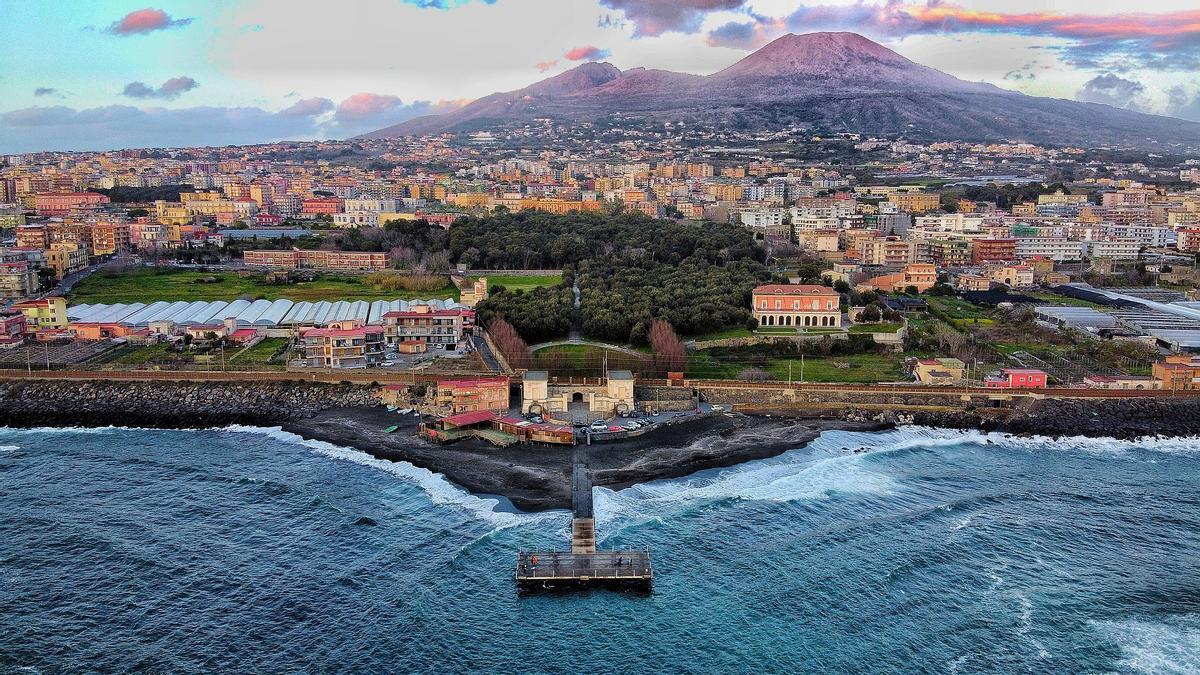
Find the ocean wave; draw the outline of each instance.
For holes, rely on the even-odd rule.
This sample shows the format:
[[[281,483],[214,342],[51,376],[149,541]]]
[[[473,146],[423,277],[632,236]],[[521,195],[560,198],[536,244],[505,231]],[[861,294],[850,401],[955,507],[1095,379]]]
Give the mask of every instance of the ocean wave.
[[[880,450],[893,452],[961,446],[993,446],[1035,450],[1080,451],[1103,455],[1116,455],[1138,450],[1177,455],[1200,455],[1200,437],[1143,437],[1132,441],[1108,437],[1070,436],[1053,437],[1037,435],[1021,436],[998,432],[985,432],[977,430],[959,430],[918,426],[904,426],[891,431],[868,435],[880,440],[869,443],[874,446],[885,444]],[[860,434],[860,432],[831,432],[821,438]]]
[[[1200,615],[1188,614],[1165,621],[1128,620],[1122,621],[1093,621],[1089,624],[1106,639],[1116,644],[1121,650],[1120,666],[1125,670],[1140,673],[1169,674],[1200,673]]]
[[[381,470],[414,484],[421,488],[434,504],[454,507],[478,519],[491,523],[497,530],[515,526],[531,524],[551,517],[559,518],[562,514],[546,513],[529,514],[496,510],[499,500],[478,497],[455,485],[442,475],[404,461],[394,461],[378,459],[357,449],[336,445],[320,440],[305,439],[299,435],[284,431],[279,427],[262,427],[238,425],[231,425],[220,429],[226,432],[264,435],[281,442],[305,446],[320,455],[334,459],[346,461]]]
[[[20,449],[22,446],[14,445],[0,445],[0,452],[14,452]]]
[[[790,451],[776,458],[745,463],[710,476],[708,471],[694,477],[644,483],[618,491],[596,487],[594,509],[598,524],[610,525],[619,520],[647,522],[662,518],[665,513],[678,513],[691,508],[731,500],[787,502],[805,500],[823,500],[838,494],[890,494],[897,486],[889,476],[869,470],[862,461],[865,454],[840,454],[830,457],[815,457],[811,451]]]

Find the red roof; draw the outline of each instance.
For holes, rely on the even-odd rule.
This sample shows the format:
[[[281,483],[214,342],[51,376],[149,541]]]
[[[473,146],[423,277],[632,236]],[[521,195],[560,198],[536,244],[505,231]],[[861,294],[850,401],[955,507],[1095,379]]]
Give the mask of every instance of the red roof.
[[[754,295],[771,294],[810,295],[826,295],[835,296],[839,295],[834,289],[820,285],[808,284],[768,284],[756,287],[753,291]]]
[[[446,417],[441,420],[445,425],[459,427],[472,425],[493,420],[497,418],[496,414],[490,411],[484,410],[457,414]]]
[[[409,318],[434,317],[455,316],[464,315],[468,310],[456,309],[439,309],[419,312],[417,311],[411,311],[393,310],[385,313],[382,317],[389,318]]]
[[[365,326],[356,328],[346,329],[324,328],[320,329],[314,328],[303,333],[303,337],[332,337],[362,335],[374,333],[383,333],[383,326]]]
[[[449,388],[491,386],[508,386],[509,380],[505,377],[492,377],[490,378],[458,379],[456,380],[441,380],[436,384],[440,388]]]

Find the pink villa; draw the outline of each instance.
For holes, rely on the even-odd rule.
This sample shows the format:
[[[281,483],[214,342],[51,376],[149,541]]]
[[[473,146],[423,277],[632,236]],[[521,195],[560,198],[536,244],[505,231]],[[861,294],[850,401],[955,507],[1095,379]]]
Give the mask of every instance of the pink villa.
[[[69,193],[51,193],[35,194],[34,199],[34,207],[40,216],[64,216],[73,208],[92,205],[106,204],[110,202],[110,198],[102,194],[90,192],[73,192]]]
[[[1005,368],[998,372],[988,375],[984,382],[985,386],[991,388],[1030,389],[1047,387],[1047,373],[1038,369],[1016,368]]]

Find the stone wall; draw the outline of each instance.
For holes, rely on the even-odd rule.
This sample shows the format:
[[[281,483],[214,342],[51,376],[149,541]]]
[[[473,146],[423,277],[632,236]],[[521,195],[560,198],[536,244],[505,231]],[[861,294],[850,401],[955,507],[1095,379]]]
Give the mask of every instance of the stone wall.
[[[10,426],[115,426],[177,428],[201,428],[239,424],[272,426],[309,416],[330,408],[380,405],[381,389],[370,386],[297,382],[261,382],[255,383],[213,382],[9,380],[0,382],[0,424]]]

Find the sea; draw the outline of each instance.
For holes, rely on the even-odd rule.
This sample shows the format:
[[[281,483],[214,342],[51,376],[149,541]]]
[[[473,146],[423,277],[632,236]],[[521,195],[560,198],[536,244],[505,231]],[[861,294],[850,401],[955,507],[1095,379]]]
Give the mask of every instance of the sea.
[[[967,673],[1200,673],[1200,439],[1047,439],[921,428],[874,433],[833,432],[779,457],[616,491],[596,489],[595,506],[601,547],[650,547],[656,576],[652,593],[517,593],[512,576],[517,550],[568,545],[568,512],[518,513],[503,499],[472,496],[435,473],[267,428],[234,427],[210,430],[70,429],[0,430],[0,673],[115,672],[210,672]]]

